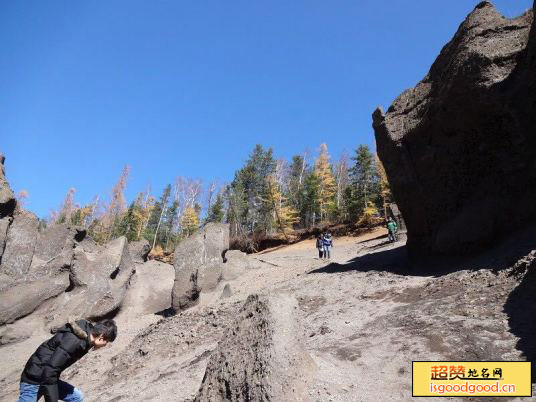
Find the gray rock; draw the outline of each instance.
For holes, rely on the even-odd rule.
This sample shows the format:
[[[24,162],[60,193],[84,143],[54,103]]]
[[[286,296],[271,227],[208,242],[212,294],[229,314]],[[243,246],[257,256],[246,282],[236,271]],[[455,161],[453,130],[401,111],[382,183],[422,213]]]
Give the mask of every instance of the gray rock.
[[[4,166],[5,158],[3,154],[0,154],[0,218],[3,218],[7,216],[12,216],[14,212],[16,205],[16,200],[14,195],[5,177],[5,171]]]
[[[52,298],[65,291],[69,285],[69,274],[67,272],[51,277],[45,277],[30,281],[23,281],[0,292],[0,325],[13,322],[17,319],[31,313],[45,300]]]
[[[2,257],[4,250],[7,238],[7,232],[10,225],[12,221],[12,217],[6,216],[8,217],[1,218],[0,221],[0,265],[1,263]]]
[[[229,247],[229,224],[209,223],[181,242],[176,246],[174,263],[175,273],[175,279],[172,294],[172,307],[177,311],[182,310],[197,304],[201,290],[213,290],[221,279],[223,264],[223,254]]]
[[[223,266],[222,276],[223,280],[231,280],[235,279],[244,273],[246,270],[251,268],[252,263],[246,253],[242,252],[238,250],[228,250],[225,254],[225,262]]]
[[[142,263],[146,262],[149,253],[151,249],[149,242],[145,239],[140,240],[129,243],[129,251],[133,261],[136,263]]]
[[[37,239],[38,227],[38,220],[36,216],[30,212],[21,210],[15,213],[13,220],[8,230],[4,252],[2,256],[2,264],[0,267],[0,272],[12,277],[17,278],[23,277],[30,269],[31,264]]]
[[[503,18],[488,1],[480,3],[461,25],[451,41],[444,47],[425,78],[414,88],[403,92],[384,113],[380,108],[372,114],[378,153],[385,167],[394,197],[407,224],[408,248],[413,255],[463,253],[487,246],[495,239],[525,224],[536,216],[536,163],[534,159],[536,115],[536,31],[532,10],[515,19]]]
[[[230,284],[226,283],[228,284],[225,284],[224,288],[220,297],[221,299],[226,298],[228,298],[232,296],[232,292]]]
[[[294,313],[296,306],[295,300],[289,297],[268,298],[255,295],[250,295],[233,323],[229,326],[215,350],[211,353],[200,389],[195,399],[196,402],[233,401],[306,401],[310,399],[306,391],[315,370],[314,363],[304,348],[302,330]]]
[[[52,302],[45,315],[49,325],[53,328],[62,324],[70,317],[79,317],[96,319],[116,312],[121,306],[135,271],[135,267],[128,250],[128,243],[125,237],[121,237],[110,242],[98,252],[93,254],[85,252],[78,244],[75,248],[72,265],[69,278],[70,282],[69,287],[66,291],[58,295]]]

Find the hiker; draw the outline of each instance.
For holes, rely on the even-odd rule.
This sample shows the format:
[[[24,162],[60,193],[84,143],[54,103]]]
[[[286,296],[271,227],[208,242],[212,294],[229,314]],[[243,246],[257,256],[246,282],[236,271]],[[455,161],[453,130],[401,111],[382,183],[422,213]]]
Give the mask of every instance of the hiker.
[[[388,233],[389,241],[394,242],[397,240],[396,235],[397,229],[397,225],[395,221],[391,218],[389,218],[387,224]]]
[[[323,236],[324,235],[320,234],[317,236],[316,243],[316,247],[318,250],[319,254],[319,258],[322,259],[324,254],[324,247],[323,240]]]
[[[323,237],[323,244],[324,258],[330,259],[330,252],[333,245],[333,243],[331,235],[328,231]]]
[[[66,382],[59,380],[61,372],[83,357],[91,348],[98,349],[114,341],[117,335],[117,327],[114,320],[107,319],[93,324],[85,320],[71,321],[59,329],[53,337],[41,344],[28,360],[21,376],[19,402],[33,402],[44,396],[46,402],[56,402],[60,400],[71,402],[83,402],[83,395],[81,391]]]

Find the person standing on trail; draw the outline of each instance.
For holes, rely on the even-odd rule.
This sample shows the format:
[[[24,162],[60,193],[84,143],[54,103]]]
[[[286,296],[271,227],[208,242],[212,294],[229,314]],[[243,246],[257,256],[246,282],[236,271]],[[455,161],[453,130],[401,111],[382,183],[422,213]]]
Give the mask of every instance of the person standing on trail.
[[[331,235],[328,231],[324,236],[323,238],[324,258],[330,259],[330,254],[333,243]]]
[[[319,254],[319,258],[322,259],[324,255],[323,235],[324,234],[319,234],[316,239],[316,247],[318,250]]]
[[[44,396],[46,402],[56,402],[60,400],[71,402],[83,402],[83,395],[80,390],[59,379],[61,372],[83,357],[91,348],[98,349],[114,341],[117,335],[117,327],[114,321],[108,319],[93,324],[85,320],[72,321],[60,328],[53,337],[42,343],[29,359],[21,376],[19,402],[33,402]]]
[[[396,222],[391,218],[389,218],[387,224],[388,233],[389,241],[393,242],[396,241],[396,237],[397,227]]]

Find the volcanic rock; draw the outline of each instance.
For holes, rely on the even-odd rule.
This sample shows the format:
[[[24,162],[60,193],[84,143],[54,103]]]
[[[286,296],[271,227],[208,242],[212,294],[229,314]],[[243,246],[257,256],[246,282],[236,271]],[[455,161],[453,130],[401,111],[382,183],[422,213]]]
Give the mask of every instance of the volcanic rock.
[[[0,268],[0,273],[14,278],[18,278],[24,276],[29,271],[31,264],[37,239],[38,229],[38,219],[35,215],[28,211],[20,210],[14,214],[13,221],[9,227],[7,234],[5,246],[2,258],[2,264]]]
[[[373,113],[373,123],[379,155],[385,167],[394,196],[407,225],[409,250],[415,255],[469,252],[485,246],[498,237],[525,224],[536,216],[536,137],[533,130],[536,125],[536,32],[532,10],[515,19],[508,19],[500,15],[488,1],[480,3],[461,25],[451,41],[443,48],[427,75],[417,86],[402,93],[385,113],[379,108]]]
[[[195,402],[222,401],[302,401],[309,400],[305,390],[315,365],[301,343],[302,334],[293,312],[297,302],[289,296],[261,297],[257,295],[250,295],[233,323],[227,329],[217,347],[211,354],[200,389]]]
[[[229,224],[209,223],[189,237],[180,242],[176,247],[174,264],[175,272],[175,279],[172,294],[172,306],[176,311],[183,310],[197,304],[201,290],[213,290],[221,279],[223,266],[223,255],[229,247]]]
[[[0,154],[0,219],[12,215],[15,209],[16,204],[16,200],[14,195],[5,177],[5,171],[4,166],[5,158],[3,154]]]
[[[148,254],[151,250],[150,243],[145,239],[140,240],[129,243],[129,251],[133,262],[138,263],[143,263],[147,261]]]

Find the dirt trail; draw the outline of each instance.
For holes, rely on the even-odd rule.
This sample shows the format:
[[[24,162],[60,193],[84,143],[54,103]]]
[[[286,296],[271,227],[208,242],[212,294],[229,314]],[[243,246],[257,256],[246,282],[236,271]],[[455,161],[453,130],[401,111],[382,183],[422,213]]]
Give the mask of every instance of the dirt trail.
[[[192,401],[197,394],[210,355],[248,296],[254,294],[296,299],[298,307],[292,311],[302,324],[304,348],[315,366],[314,377],[305,391],[310,401],[411,401],[411,360],[525,360],[518,348],[520,340],[510,330],[513,318],[508,306],[512,301],[511,291],[520,283],[516,279],[489,269],[500,265],[497,259],[471,264],[472,270],[442,271],[435,266],[411,272],[402,243],[392,244],[387,242],[385,231],[380,230],[355,238],[335,238],[332,261],[319,260],[312,240],[285,247],[268,250],[252,256],[260,262],[236,280],[220,284],[214,292],[201,295],[200,305],[168,319],[151,314],[167,302],[164,295],[172,286],[173,270],[166,264],[144,265],[129,296],[129,306],[117,318],[121,336],[110,348],[91,353],[65,373],[63,377],[83,389],[88,401]],[[0,378],[0,388],[5,389],[1,400],[15,401],[19,373],[28,355],[47,334],[40,333],[25,342],[0,348],[3,369]],[[222,290],[227,283],[231,286],[231,297],[221,298]],[[474,269],[478,264],[486,269]]]

